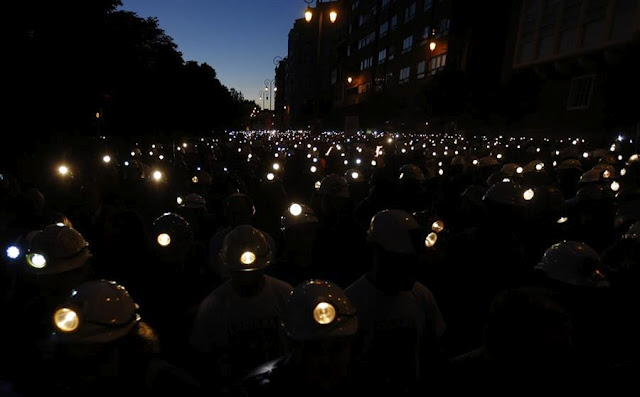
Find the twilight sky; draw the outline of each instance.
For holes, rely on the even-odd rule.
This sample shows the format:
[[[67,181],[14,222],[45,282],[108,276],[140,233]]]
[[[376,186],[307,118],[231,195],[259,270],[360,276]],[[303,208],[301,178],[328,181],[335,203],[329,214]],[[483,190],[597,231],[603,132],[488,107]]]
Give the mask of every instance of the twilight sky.
[[[263,89],[265,79],[274,79],[274,67],[273,60],[275,56],[286,57],[288,34],[296,18],[302,18],[307,5],[303,0],[122,0],[123,5],[121,9],[134,12],[141,18],[157,17],[161,28],[174,40],[185,61],[193,60],[202,63],[206,62],[216,70],[218,78],[225,86],[241,91],[246,99],[258,101],[258,92]]]

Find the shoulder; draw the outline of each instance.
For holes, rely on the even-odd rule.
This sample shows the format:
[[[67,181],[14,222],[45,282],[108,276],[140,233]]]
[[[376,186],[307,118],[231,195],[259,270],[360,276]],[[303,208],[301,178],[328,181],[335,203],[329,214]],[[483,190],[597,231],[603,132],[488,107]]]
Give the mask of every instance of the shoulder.
[[[293,288],[289,283],[280,279],[267,275],[265,275],[266,284],[271,288],[278,291],[283,291],[287,293],[288,294]]]

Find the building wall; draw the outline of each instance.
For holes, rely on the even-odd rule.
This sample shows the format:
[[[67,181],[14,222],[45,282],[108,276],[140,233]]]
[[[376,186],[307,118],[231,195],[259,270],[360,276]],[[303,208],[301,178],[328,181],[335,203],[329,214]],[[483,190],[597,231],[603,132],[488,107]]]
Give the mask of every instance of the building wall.
[[[513,130],[529,130],[547,133],[569,134],[575,133],[606,138],[626,129],[628,133],[633,133],[639,117],[636,112],[640,107],[637,97],[632,94],[633,81],[637,81],[638,59],[638,35],[640,27],[640,0],[525,0],[518,2],[518,7],[514,9],[512,33],[515,38],[511,48],[507,50],[511,66],[506,72],[503,81],[508,82],[532,71],[538,80],[539,88],[528,92],[534,98],[534,104],[524,116],[512,124]],[[628,94],[628,100],[619,100]]]

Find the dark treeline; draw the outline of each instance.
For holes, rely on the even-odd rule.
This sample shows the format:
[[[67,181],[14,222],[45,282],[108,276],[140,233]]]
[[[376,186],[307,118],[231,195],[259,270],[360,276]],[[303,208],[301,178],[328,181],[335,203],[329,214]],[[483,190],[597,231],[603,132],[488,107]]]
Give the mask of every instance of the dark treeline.
[[[9,104],[5,125],[10,125],[17,137],[26,141],[35,135],[45,135],[39,142],[65,139],[72,136],[107,135],[127,136],[154,135],[160,137],[189,134],[208,134],[216,130],[242,127],[242,120],[248,116],[254,104],[244,99],[241,93],[226,87],[217,79],[215,70],[207,64],[184,60],[174,41],[160,27],[157,18],[144,19],[131,12],[119,10],[121,0],[70,0],[63,2],[36,0],[23,0],[9,5],[10,10],[5,15],[12,20],[9,44],[8,75],[8,90],[4,91]]]

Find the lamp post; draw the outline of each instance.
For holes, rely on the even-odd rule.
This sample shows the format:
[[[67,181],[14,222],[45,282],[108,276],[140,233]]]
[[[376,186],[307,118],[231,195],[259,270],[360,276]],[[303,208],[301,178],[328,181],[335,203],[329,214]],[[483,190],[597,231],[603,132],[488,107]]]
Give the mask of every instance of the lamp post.
[[[320,5],[324,2],[321,0],[316,0],[315,10],[317,10],[319,14],[317,17],[318,21],[318,29],[316,61],[316,71],[315,75],[316,83],[316,99],[314,105],[314,113],[316,120],[314,124],[319,123],[320,111],[320,66],[321,50],[323,26],[323,22],[325,17],[324,13],[325,9]],[[307,4],[307,8],[304,15],[306,22],[310,23],[314,17],[314,12],[310,5],[314,0],[304,0]],[[332,8],[329,12],[329,20],[332,24],[336,22],[338,15],[337,11]],[[319,126],[313,125],[317,128]]]
[[[272,102],[273,86],[273,80],[266,79],[264,82],[265,86],[264,90],[265,90],[266,95],[270,96],[269,97],[269,109],[272,110],[273,110]]]

